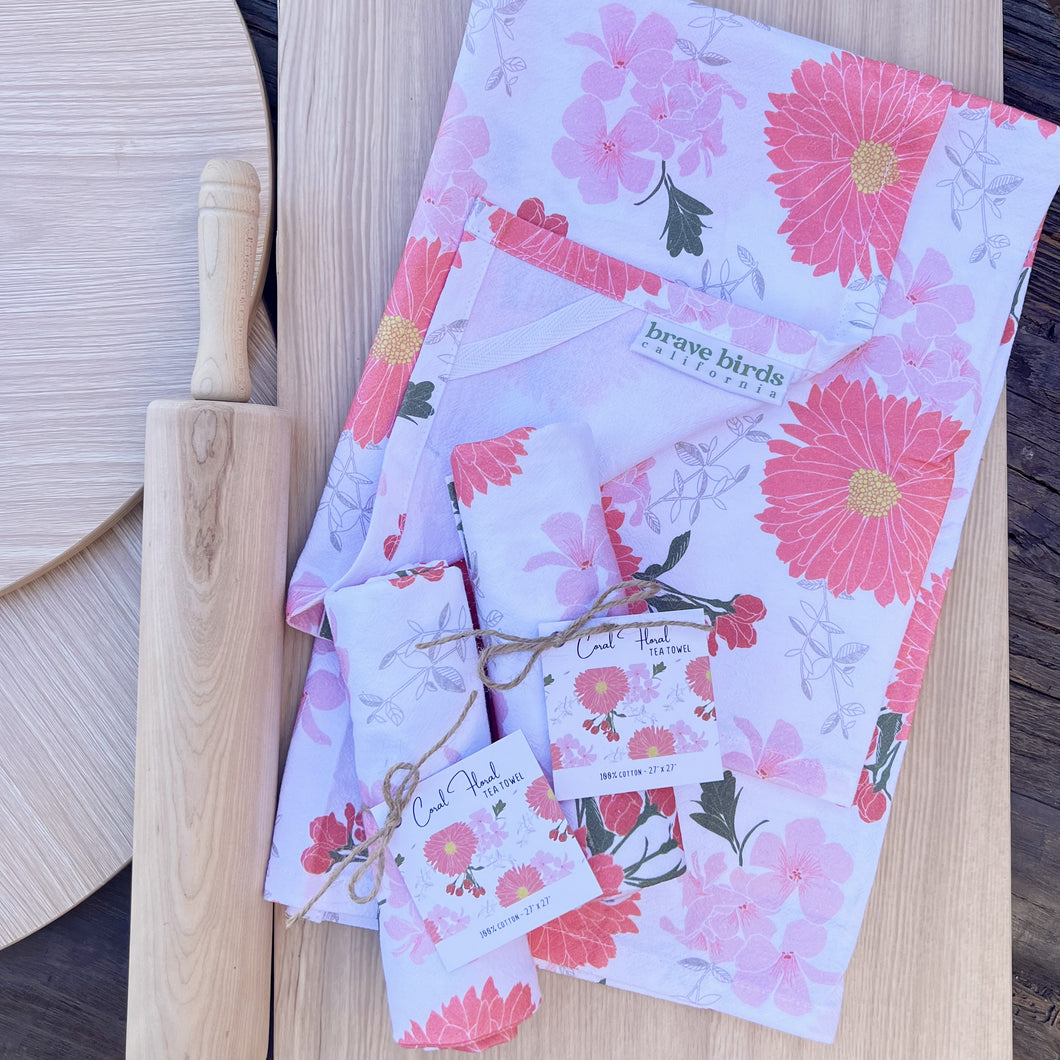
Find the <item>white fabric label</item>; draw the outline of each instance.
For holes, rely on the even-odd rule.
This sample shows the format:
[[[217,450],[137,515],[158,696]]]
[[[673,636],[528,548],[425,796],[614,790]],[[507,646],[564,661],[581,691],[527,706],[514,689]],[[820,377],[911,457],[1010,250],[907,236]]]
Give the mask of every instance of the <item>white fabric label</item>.
[[[660,317],[647,315],[630,347],[632,351],[655,360],[719,389],[757,401],[777,405],[784,403],[787,388],[798,369],[770,354],[759,355]]]

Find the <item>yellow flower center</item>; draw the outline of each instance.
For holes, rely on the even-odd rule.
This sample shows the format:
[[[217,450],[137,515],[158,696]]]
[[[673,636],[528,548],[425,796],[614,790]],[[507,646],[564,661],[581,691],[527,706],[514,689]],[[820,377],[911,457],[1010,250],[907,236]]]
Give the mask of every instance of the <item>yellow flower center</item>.
[[[862,140],[850,159],[851,176],[859,192],[866,194],[877,194],[884,186],[898,182],[901,178],[897,154],[891,145],[885,142],[877,142]]]
[[[875,470],[862,468],[855,471],[849,480],[848,496],[844,507],[865,516],[875,518],[885,516],[902,497],[893,478],[885,473]]]
[[[453,840],[448,840],[444,846],[445,855],[452,856],[456,853],[457,847]]]
[[[547,796],[548,800],[552,801],[556,801],[555,794],[550,787],[547,791]]]
[[[602,695],[606,693],[608,688],[606,680],[601,680],[597,681],[594,687],[597,694]]]
[[[526,886],[520,886],[517,890],[517,897],[520,899],[524,899],[528,897],[530,893]]]
[[[388,315],[383,317],[376,334],[370,353],[373,358],[393,365],[409,364],[414,361],[422,345],[422,338],[418,329],[412,321],[398,315]]]
[[[647,757],[652,758],[659,756],[659,750],[657,746],[653,745],[647,749]]]

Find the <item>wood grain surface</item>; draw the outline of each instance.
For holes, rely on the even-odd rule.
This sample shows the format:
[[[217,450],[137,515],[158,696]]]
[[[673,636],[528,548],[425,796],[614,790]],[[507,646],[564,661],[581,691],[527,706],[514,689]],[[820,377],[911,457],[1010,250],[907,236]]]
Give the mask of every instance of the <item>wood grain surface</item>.
[[[65,0],[8,0],[0,6],[0,222],[4,248],[0,258],[0,451],[0,593],[25,582],[82,546],[133,504],[142,485],[144,411],[149,400],[186,395],[198,328],[195,259],[195,206],[200,170],[209,158],[220,155],[248,159],[261,174],[263,225],[256,252],[257,288],[263,280],[272,197],[269,122],[261,78],[237,8],[232,0],[138,0],[72,4]]]
[[[246,339],[252,302],[260,191],[254,168],[243,160],[215,159],[203,168],[198,203],[199,346],[190,388],[196,400],[152,402],[147,411],[137,712],[134,835],[126,1057],[130,1060],[237,1060],[266,1054],[270,1028],[272,932],[271,913],[261,900],[262,867],[268,859],[274,817],[282,672],[290,431],[288,417],[279,409],[244,403],[251,393]]]
[[[1008,789],[1004,414],[992,432],[939,632],[874,891],[853,963],[836,1048],[818,1046],[723,1016],[543,974],[543,1007],[498,1057],[640,1057],[665,1049],[672,1057],[1000,1057],[1011,1054],[1009,828],[1006,814],[982,812]],[[357,5],[283,0],[280,6],[280,93],[278,110],[280,402],[293,412],[299,437],[292,497],[292,547],[303,537],[351,392],[402,248],[460,42],[467,0],[426,5],[420,0]],[[277,918],[273,1033],[276,1058],[404,1056],[391,1041],[376,940],[371,934],[334,925],[298,925],[288,931]],[[731,9],[842,47],[937,74],[963,89],[994,97],[1001,93],[1001,14],[999,0],[900,0],[887,6],[817,0],[794,7],[775,0],[739,0]],[[399,70],[416,70],[415,79],[394,75]]]

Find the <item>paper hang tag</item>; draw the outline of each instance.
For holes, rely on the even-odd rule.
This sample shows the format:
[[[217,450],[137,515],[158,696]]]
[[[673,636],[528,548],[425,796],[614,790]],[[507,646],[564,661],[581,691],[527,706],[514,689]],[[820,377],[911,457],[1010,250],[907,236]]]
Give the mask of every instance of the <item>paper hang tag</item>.
[[[631,351],[653,359],[721,390],[755,401],[778,405],[783,404],[788,387],[796,375],[797,368],[769,354],[757,354],[664,318],[646,315],[642,324],[630,347]]]
[[[555,791],[561,800],[713,781],[722,778],[706,631],[668,624],[660,627],[632,628],[576,639],[543,654],[542,662]],[[704,612],[692,609],[652,617],[704,622]],[[564,627],[564,623],[544,623],[538,628],[542,636]],[[608,620],[626,625],[642,620],[639,615]]]
[[[444,967],[450,972],[601,895],[601,889],[522,732],[516,732],[421,781],[401,823],[388,845]],[[379,825],[386,818],[385,805],[369,810]]]

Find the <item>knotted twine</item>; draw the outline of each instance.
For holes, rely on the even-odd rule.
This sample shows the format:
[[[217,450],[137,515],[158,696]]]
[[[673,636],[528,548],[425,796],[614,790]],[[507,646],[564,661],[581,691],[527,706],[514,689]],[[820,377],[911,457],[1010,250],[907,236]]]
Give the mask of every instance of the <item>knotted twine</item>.
[[[422,650],[472,638],[493,639],[478,654],[477,673],[483,685],[497,691],[508,691],[524,681],[543,654],[576,639],[610,633],[630,628],[651,628],[677,626],[711,630],[712,623],[664,618],[593,622],[598,616],[616,606],[644,602],[669,589],[660,583],[633,578],[612,585],[602,592],[585,612],[564,627],[549,634],[532,637],[518,636],[499,629],[476,629],[464,630],[415,645]],[[348,888],[351,900],[358,904],[368,904],[376,899],[382,886],[386,856],[390,840],[402,822],[403,813],[411,803],[420,779],[420,768],[454,736],[469,714],[478,694],[476,690],[471,693],[460,714],[448,731],[413,763],[401,762],[389,768],[382,781],[382,799],[387,808],[386,818],[377,831],[355,846],[333,867],[321,888],[298,912],[285,920],[288,927],[302,919],[349,865],[357,862],[349,877]],[[496,682],[488,676],[487,668],[492,659],[523,653],[528,655],[527,662],[515,677],[505,682]],[[363,896],[356,893],[356,887],[370,870],[374,876],[372,889]],[[394,780],[399,771],[405,774],[395,786]]]

